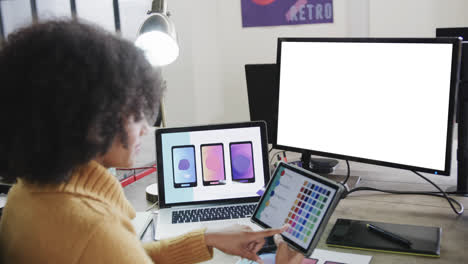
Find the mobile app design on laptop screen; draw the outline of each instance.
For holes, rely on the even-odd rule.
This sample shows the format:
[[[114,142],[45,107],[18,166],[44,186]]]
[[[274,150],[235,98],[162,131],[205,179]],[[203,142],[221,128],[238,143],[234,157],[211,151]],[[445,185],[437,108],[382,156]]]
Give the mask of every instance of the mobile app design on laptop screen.
[[[224,151],[223,144],[219,143],[220,144],[205,144],[201,145],[202,166],[203,180],[203,185],[207,186],[214,185],[225,184],[226,177],[225,172],[224,155]]]
[[[193,145],[188,146],[176,146],[172,147],[173,174],[174,180],[174,187],[177,188],[193,187],[197,185],[197,179],[195,167],[195,149]]]
[[[265,184],[261,129],[258,125],[251,127],[244,127],[163,133],[161,135],[162,161],[164,173],[164,180],[165,204],[171,204],[251,197],[260,197],[257,193]]]
[[[249,183],[255,181],[255,177],[252,148],[252,142],[237,142],[235,143],[230,143],[230,152],[231,164],[232,180],[242,183]]]

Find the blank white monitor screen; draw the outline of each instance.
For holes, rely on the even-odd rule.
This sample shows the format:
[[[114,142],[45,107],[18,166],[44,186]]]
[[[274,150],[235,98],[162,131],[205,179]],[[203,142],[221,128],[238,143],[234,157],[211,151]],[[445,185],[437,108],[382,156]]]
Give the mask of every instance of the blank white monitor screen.
[[[300,149],[310,150],[330,156],[355,158],[372,163],[401,167],[422,168],[422,171],[445,174],[451,170],[446,159],[450,159],[454,89],[453,80],[457,66],[453,70],[454,43],[414,43],[314,41],[280,39],[278,43],[278,64],[280,68],[279,83],[279,100],[277,145]]]

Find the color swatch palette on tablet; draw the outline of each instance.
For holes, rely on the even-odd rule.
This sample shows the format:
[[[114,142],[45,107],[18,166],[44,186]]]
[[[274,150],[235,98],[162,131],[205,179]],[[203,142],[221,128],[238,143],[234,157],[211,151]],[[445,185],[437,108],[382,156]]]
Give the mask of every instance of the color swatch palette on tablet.
[[[322,183],[315,181],[286,168],[277,171],[272,180],[272,186],[266,194],[255,216],[273,228],[278,228],[285,224],[291,225],[283,235],[306,249],[314,237],[325,214],[335,194],[336,190]]]
[[[298,194],[294,203],[290,209],[288,217],[285,221],[291,227],[286,231],[294,237],[307,243],[315,232],[315,227],[320,217],[324,212],[325,203],[328,201],[331,191],[313,183],[309,180],[305,180]]]

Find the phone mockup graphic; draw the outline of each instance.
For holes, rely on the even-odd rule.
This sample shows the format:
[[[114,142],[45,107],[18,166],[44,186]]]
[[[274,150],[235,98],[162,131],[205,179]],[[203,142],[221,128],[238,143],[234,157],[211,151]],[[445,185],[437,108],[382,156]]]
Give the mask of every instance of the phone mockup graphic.
[[[217,143],[215,144],[202,144],[201,147],[202,171],[203,176],[202,177],[203,181],[203,185],[207,186],[225,184],[226,182],[225,168],[224,157],[224,148],[222,143]]]
[[[172,147],[173,174],[174,182],[174,188],[181,188],[192,187],[197,186],[196,167],[195,158],[195,147],[192,145],[186,145],[184,146],[176,146]]]
[[[230,143],[230,152],[231,164],[232,180],[235,182],[244,183],[248,183],[255,182],[254,165],[253,159],[252,142],[248,141],[249,142],[236,142]]]

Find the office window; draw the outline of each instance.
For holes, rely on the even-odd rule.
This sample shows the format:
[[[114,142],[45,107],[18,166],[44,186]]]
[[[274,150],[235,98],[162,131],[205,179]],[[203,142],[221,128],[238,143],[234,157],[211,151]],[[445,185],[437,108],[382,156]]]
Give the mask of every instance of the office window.
[[[68,0],[42,0],[38,1],[36,0],[36,4],[38,17],[39,21],[42,21],[55,18],[71,18],[71,10],[70,1]]]
[[[76,2],[76,6],[77,14],[78,18],[100,25],[103,28],[112,32],[115,32],[114,9],[113,4],[113,0],[98,0],[100,1],[92,0],[80,0]]]
[[[30,0],[9,0],[5,1],[0,1],[4,34],[5,37],[12,32],[24,26],[29,25],[32,21],[31,9]]]

